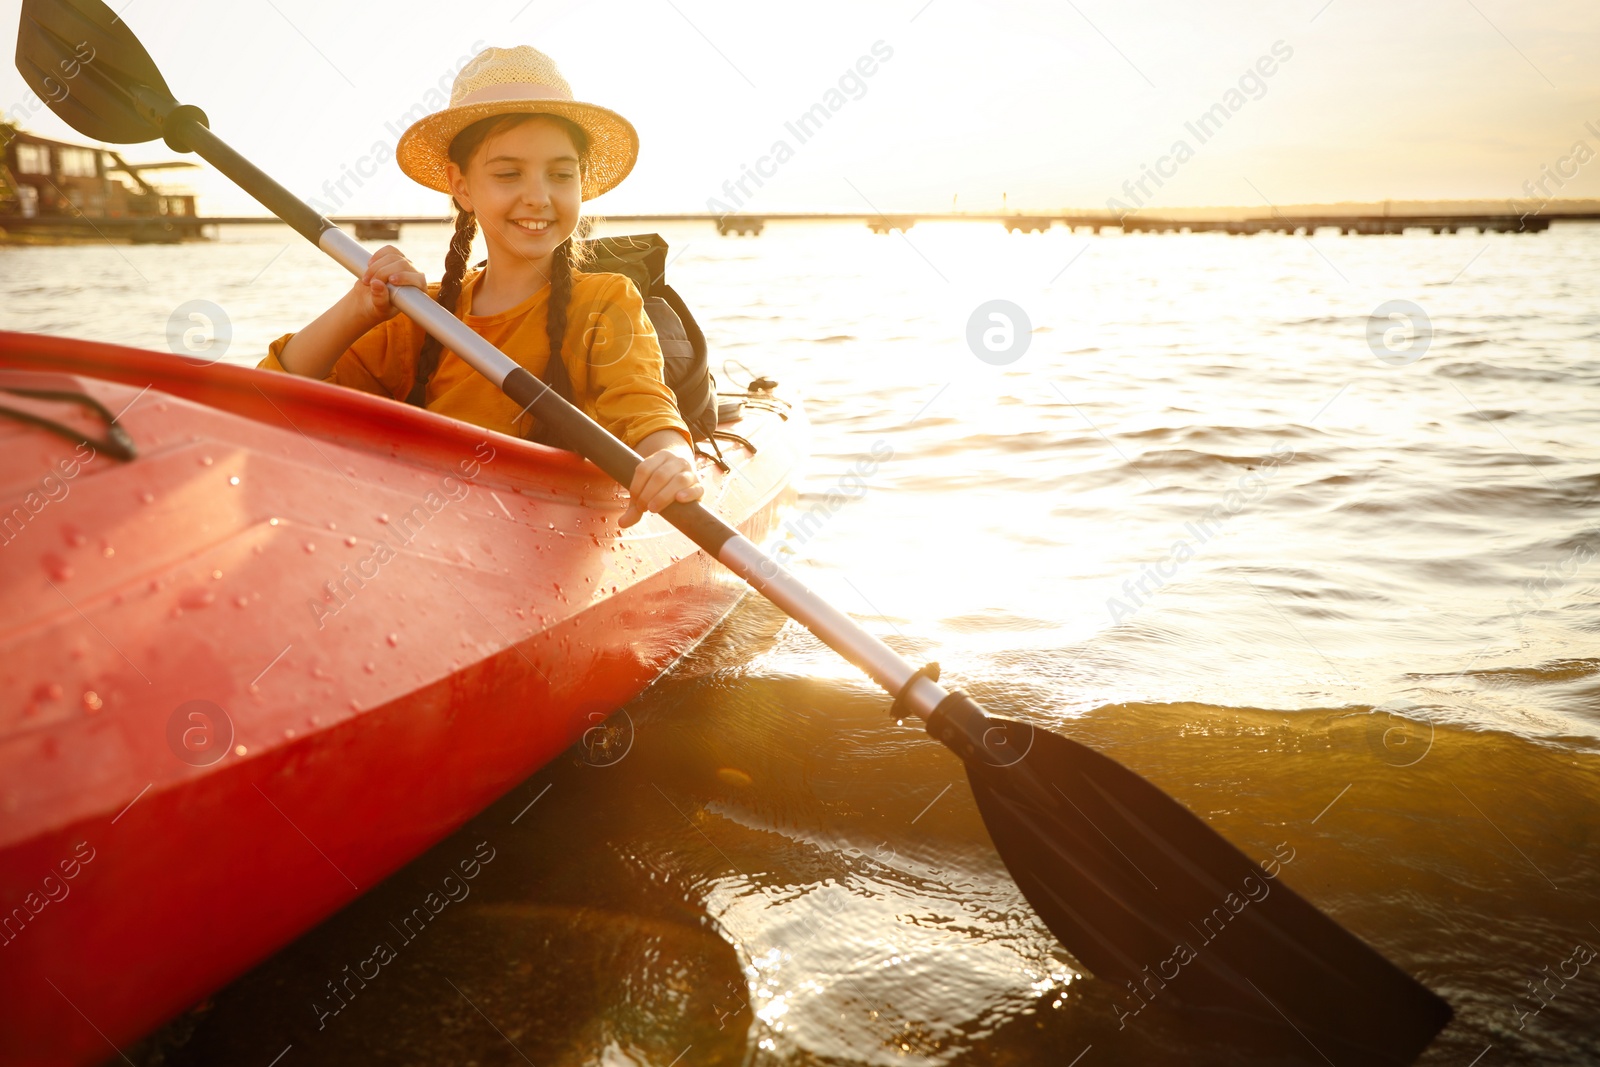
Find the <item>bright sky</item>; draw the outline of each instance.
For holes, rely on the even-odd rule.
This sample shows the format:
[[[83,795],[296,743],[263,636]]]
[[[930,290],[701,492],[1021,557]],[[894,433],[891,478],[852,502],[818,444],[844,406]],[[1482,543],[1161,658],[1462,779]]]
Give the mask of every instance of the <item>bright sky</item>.
[[[204,108],[221,137],[305,198],[316,197],[343,214],[443,214],[442,198],[403,178],[390,160],[398,116],[419,104],[469,56],[475,44],[531,44],[556,58],[579,98],[614,108],[633,120],[644,142],[639,166],[621,187],[594,203],[600,213],[704,211],[712,197],[747,211],[945,209],[998,210],[1004,192],[1011,208],[1103,207],[1151,167],[1167,175],[1139,193],[1148,209],[1189,205],[1521,197],[1546,165],[1577,176],[1544,187],[1563,196],[1600,196],[1600,66],[1600,5],[1588,0],[1209,0],[1022,2],[1018,0],[815,0],[803,5],[763,5],[731,0],[617,0],[601,3],[300,0],[131,0],[123,15],[157,61],[178,98]],[[40,134],[76,140],[59,120],[27,99],[27,88],[9,62],[0,77],[5,116]],[[205,214],[260,214],[260,209],[214,174],[187,173]],[[782,140],[793,153],[741,204],[722,191]],[[803,143],[784,126],[815,104],[835,104],[826,125]],[[376,149],[385,160],[373,178],[325,187]],[[875,46],[892,54],[863,79],[847,74]],[[21,2],[0,0],[9,57]],[[1200,137],[1186,126],[1218,104],[1226,116]],[[163,145],[133,148],[130,160],[171,159]]]

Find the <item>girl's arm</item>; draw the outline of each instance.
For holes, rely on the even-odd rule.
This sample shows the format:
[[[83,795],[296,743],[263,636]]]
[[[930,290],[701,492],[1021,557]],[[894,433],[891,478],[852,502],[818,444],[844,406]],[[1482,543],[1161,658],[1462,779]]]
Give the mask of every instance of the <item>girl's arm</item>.
[[[386,284],[409,285],[426,290],[425,279],[396,247],[387,245],[374,254],[362,276],[338,302],[292,337],[279,355],[281,366],[292,373],[317,379],[326,378],[339,358],[362,336],[399,312],[390,299]]]
[[[637,523],[645,511],[658,512],[673,502],[688,502],[700,499],[705,492],[699,480],[692,450],[682,434],[672,428],[653,432],[640,441],[637,450],[644,458],[636,470],[633,481],[629,488],[630,498],[627,508],[620,520],[620,525],[625,528]]]

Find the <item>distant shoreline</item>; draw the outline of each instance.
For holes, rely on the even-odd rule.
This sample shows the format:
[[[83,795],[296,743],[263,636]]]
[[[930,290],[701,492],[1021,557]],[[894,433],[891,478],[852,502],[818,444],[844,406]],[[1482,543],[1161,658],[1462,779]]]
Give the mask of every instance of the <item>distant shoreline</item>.
[[[1442,215],[1517,215],[1526,210],[1526,201],[1484,199],[1351,201],[1270,205],[1188,206],[1150,207],[1126,213],[1130,216],[1192,221],[1214,221],[1268,219],[1278,215],[1332,217]],[[743,210],[726,216],[703,211],[597,212],[597,218],[615,222],[650,221],[697,221],[750,216],[776,221],[851,221],[871,217],[873,213],[777,209],[769,211]],[[882,217],[909,216],[921,221],[989,221],[1009,217],[1069,216],[1115,220],[1123,213],[1092,207],[1059,206],[967,211],[884,209]],[[1600,215],[1600,198],[1578,199],[1552,199],[1531,215],[1556,218],[1565,215]],[[430,216],[400,213],[369,212],[361,218],[394,218],[407,223],[450,222],[448,215]],[[271,215],[218,217],[221,223],[251,224],[272,221]],[[342,224],[359,216],[339,214],[332,219]]]
[[[1539,233],[1556,223],[1600,223],[1600,199],[1571,199],[1538,204],[1476,200],[1276,205],[1265,208],[1215,207],[1171,208],[1155,212],[1094,209],[996,212],[914,212],[894,213],[766,212],[591,215],[595,222],[610,226],[657,227],[667,224],[708,224],[722,235],[759,235],[768,223],[826,223],[863,224],[876,233],[905,232],[919,224],[961,222],[1000,224],[1010,232],[1041,233],[1058,227],[1069,231],[1138,233],[1312,234],[1329,229],[1345,235],[1393,235],[1419,229],[1441,235],[1473,230],[1480,233]],[[0,247],[94,243],[191,243],[216,239],[221,228],[285,224],[268,215],[230,216],[171,215],[145,219],[94,219],[81,216],[0,218]],[[340,215],[331,220],[363,241],[398,241],[403,226],[448,226],[451,220],[444,216]]]

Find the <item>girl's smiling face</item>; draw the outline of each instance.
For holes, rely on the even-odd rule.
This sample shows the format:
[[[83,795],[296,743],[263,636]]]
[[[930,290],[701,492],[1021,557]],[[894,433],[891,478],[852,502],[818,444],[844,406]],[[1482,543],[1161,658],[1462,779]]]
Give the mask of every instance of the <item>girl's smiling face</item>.
[[[504,257],[511,261],[525,259],[546,268],[555,249],[574,233],[579,219],[582,183],[579,151],[563,124],[555,119],[535,117],[489,135],[472,153],[464,172],[456,162],[449,163],[448,179],[456,200],[463,209],[474,212],[488,244],[491,261]]]

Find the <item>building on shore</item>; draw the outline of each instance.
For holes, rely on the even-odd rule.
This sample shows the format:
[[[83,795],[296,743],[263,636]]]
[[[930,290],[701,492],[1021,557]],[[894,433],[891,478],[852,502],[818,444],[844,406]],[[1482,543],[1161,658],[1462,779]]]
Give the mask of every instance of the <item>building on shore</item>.
[[[202,236],[195,195],[162,190],[144,177],[147,173],[197,166],[185,161],[150,164],[128,164],[117,151],[51,140],[0,122],[0,232],[25,240],[102,239],[136,242],[173,242]]]

